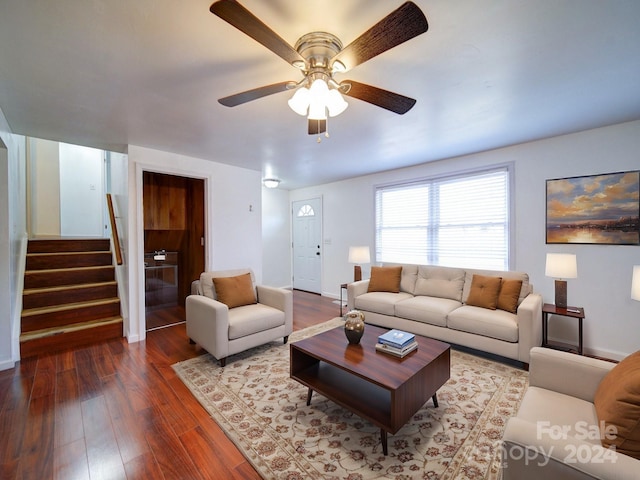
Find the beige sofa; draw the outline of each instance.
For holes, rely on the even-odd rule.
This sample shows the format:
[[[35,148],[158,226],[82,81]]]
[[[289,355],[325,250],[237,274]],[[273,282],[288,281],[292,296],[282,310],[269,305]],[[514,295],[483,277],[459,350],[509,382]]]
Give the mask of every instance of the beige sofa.
[[[365,315],[365,323],[398,329],[487,352],[528,364],[530,348],[541,345],[542,331],[541,318],[542,296],[534,293],[526,273],[507,271],[493,271],[431,266],[402,265],[399,293],[379,292],[368,292],[369,279],[348,284],[348,308],[362,311]],[[516,314],[498,309],[493,310],[466,304],[474,275],[490,276],[523,281],[518,299]]]
[[[640,460],[602,446],[601,437],[614,431],[610,423],[602,430],[603,424],[599,423],[594,401],[598,387],[603,379],[616,365],[610,362],[540,347],[531,349],[529,386],[516,416],[510,419],[504,432],[502,451],[502,480],[538,480],[614,479],[627,480],[640,478]]]

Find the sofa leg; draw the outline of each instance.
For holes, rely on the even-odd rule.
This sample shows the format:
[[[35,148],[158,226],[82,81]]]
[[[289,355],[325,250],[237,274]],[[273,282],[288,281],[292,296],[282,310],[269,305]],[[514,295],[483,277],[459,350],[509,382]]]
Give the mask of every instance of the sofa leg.
[[[193,345],[197,342],[193,341],[190,337],[189,339],[189,344]]]
[[[220,365],[221,367],[225,367],[226,363],[226,357],[224,358],[219,359]]]
[[[288,340],[288,336],[284,336],[284,342],[282,343],[287,344]]]

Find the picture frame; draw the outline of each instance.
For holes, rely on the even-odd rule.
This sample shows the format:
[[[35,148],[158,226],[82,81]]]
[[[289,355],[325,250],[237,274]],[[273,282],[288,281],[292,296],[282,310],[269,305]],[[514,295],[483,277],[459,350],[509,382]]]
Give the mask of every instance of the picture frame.
[[[546,180],[546,244],[591,244],[614,245],[640,245],[640,170],[573,177]]]

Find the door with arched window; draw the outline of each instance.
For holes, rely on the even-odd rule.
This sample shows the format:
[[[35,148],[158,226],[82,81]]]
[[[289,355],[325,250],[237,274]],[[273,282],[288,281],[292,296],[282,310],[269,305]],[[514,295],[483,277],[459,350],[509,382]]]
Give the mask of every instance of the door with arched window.
[[[322,206],[320,197],[306,200],[296,201],[292,203],[293,267],[293,288],[321,294],[321,244]]]

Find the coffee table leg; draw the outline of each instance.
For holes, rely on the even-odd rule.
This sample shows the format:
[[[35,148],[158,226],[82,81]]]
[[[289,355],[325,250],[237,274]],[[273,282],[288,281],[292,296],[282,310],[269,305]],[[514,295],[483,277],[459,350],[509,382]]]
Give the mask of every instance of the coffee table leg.
[[[387,436],[387,432],[383,429],[381,427],[380,432],[380,436],[383,449],[383,453],[386,457],[388,454]]]
[[[435,408],[438,408],[437,394],[435,392],[432,398],[433,402]]]
[[[313,391],[310,387],[308,390],[307,399],[307,406],[309,406],[311,401]]]

